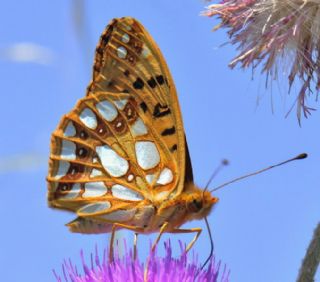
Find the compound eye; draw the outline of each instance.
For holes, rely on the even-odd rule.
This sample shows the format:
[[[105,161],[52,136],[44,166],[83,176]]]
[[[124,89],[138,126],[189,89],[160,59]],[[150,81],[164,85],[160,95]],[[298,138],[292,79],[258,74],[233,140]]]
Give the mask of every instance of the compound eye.
[[[200,210],[202,207],[202,202],[201,201],[193,200],[193,203],[198,210]]]
[[[196,212],[195,213],[200,211],[202,209],[203,205],[202,201],[201,201],[194,199],[190,202],[189,206],[189,210],[192,212]]]

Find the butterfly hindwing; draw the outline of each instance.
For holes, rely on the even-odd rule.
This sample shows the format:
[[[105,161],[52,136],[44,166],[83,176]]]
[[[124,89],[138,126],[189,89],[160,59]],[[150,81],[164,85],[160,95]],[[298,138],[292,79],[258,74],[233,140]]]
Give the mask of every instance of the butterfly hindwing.
[[[49,199],[53,206],[60,206],[66,201],[70,202],[71,209],[76,211],[85,204],[92,201],[107,200],[114,197],[121,200],[138,201],[146,199],[153,200],[162,192],[168,192],[177,186],[177,168],[175,162],[170,159],[170,155],[161,139],[157,139],[156,133],[136,110],[136,100],[128,94],[97,93],[94,95],[90,95],[79,101],[74,110],[63,118],[58,128],[52,135],[51,164],[48,180],[50,184]]]

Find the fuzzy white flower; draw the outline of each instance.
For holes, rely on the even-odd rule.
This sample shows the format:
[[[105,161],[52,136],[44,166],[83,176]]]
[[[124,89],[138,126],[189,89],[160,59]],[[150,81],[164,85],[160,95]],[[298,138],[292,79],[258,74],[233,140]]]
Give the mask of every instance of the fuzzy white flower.
[[[300,80],[301,84],[297,99],[297,114],[300,122],[301,111],[306,118],[312,109],[306,105],[306,97],[315,92],[319,92],[320,86],[320,0],[224,0],[217,4],[210,5],[203,14],[209,16],[218,16],[221,20],[220,24],[214,29],[227,28],[231,43],[238,44],[239,53],[230,63],[230,67],[232,68],[239,63],[242,68],[252,67],[254,70],[258,65],[262,64],[262,71],[266,73],[268,79],[277,80],[280,70],[286,69],[288,74],[289,90],[294,82]]]

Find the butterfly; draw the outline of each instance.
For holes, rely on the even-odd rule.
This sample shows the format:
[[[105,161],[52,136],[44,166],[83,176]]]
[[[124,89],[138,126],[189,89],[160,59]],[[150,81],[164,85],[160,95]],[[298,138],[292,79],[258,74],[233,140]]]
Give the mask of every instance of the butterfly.
[[[115,231],[119,229],[133,230],[135,234],[159,233],[153,247],[154,248],[164,233],[195,233],[195,237],[187,247],[189,251],[202,232],[201,228],[183,229],[179,227],[186,222],[196,219],[203,219],[209,214],[218,199],[194,184],[192,168],[175,86],[166,63],[156,43],[142,25],[135,19],[128,17],[113,19],[102,34],[96,49],[93,70],[93,77],[87,89],[86,96],[78,101],[75,107],[65,115],[52,135],[48,178],[48,203],[50,207],[70,211],[76,214],[76,218],[67,224],[71,232],[91,234],[102,233],[111,233],[110,254],[111,259]]]

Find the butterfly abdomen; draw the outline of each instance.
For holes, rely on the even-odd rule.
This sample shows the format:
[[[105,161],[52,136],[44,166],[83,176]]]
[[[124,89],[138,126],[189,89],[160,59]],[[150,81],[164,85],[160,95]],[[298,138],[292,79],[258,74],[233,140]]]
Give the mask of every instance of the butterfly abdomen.
[[[112,228],[112,223],[109,223],[103,222],[81,217],[79,217],[65,225],[68,226],[70,231],[75,233],[92,234],[108,233],[111,232]]]

